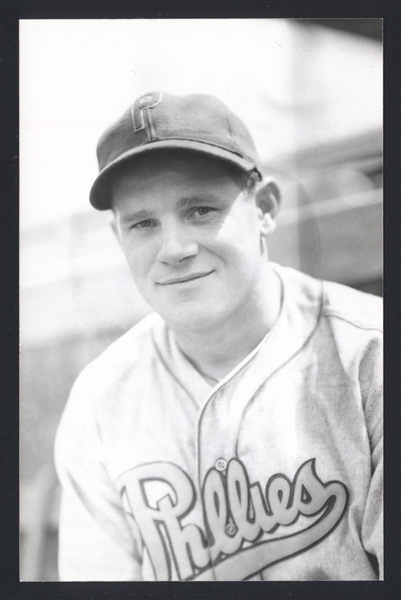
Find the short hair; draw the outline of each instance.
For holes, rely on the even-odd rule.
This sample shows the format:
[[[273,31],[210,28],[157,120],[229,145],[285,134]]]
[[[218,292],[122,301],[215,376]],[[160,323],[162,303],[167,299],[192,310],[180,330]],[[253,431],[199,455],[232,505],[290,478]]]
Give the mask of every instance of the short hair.
[[[245,193],[251,194],[255,189],[258,183],[260,183],[261,179],[259,172],[255,169],[249,172],[243,171],[239,172],[236,178],[239,186],[241,190],[247,192]]]

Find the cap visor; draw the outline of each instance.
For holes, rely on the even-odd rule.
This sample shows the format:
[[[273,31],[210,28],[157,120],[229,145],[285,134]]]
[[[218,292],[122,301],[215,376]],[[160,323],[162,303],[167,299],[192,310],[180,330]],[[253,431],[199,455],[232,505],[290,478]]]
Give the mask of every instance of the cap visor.
[[[121,155],[101,171],[95,181],[90,192],[90,202],[97,210],[107,210],[111,208],[111,197],[109,187],[107,184],[110,180],[111,176],[118,166],[138,155],[158,149],[186,149],[195,151],[222,159],[235,165],[247,172],[255,169],[260,173],[259,169],[252,161],[223,148],[202,142],[190,140],[184,140],[175,139],[171,140],[163,140],[157,141],[140,146],[126,152]]]

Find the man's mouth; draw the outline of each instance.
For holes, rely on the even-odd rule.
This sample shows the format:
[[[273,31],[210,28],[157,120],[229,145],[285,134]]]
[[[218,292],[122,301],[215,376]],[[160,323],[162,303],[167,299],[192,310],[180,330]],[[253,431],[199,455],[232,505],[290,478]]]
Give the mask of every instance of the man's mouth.
[[[214,271],[210,271],[208,272],[197,272],[178,277],[169,278],[156,282],[160,285],[166,285],[181,284],[202,278],[207,276]]]

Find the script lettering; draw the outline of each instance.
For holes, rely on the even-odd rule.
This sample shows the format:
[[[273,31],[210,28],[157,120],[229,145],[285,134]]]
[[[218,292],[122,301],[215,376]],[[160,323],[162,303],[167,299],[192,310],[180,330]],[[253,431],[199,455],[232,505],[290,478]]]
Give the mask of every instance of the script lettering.
[[[183,525],[182,520],[190,515],[196,504],[197,497],[193,483],[184,471],[172,463],[156,462],[140,466],[125,475],[124,500],[141,536],[140,542],[145,546],[153,566],[157,580],[171,580],[173,564],[180,580],[216,580],[246,579],[276,563],[319,543],[338,525],[345,511],[348,499],[348,490],[340,481],[321,482],[315,470],[315,459],[310,460],[301,465],[292,481],[283,474],[274,474],[267,482],[264,495],[259,482],[250,483],[246,469],[238,459],[231,459],[225,475],[213,468],[206,474],[201,495],[203,509],[204,531],[197,525],[190,523]],[[290,527],[302,516],[315,519],[309,526],[282,537],[266,538],[280,527]],[[155,484],[162,485],[159,491],[150,493]]]
[[[130,476],[125,486],[125,490],[129,500],[131,510],[142,536],[143,542],[147,549],[158,580],[169,580],[171,575],[171,561],[170,552],[174,561],[181,579],[187,579],[193,572],[193,566],[200,568],[206,567],[210,559],[206,547],[206,540],[200,528],[191,524],[181,527],[181,520],[193,507],[195,496],[192,482],[185,472],[172,463],[156,463],[144,464],[130,472]],[[159,500],[155,508],[151,507],[147,490],[151,482],[160,482],[166,484],[170,487],[171,492]],[[169,552],[166,544],[171,546]]]

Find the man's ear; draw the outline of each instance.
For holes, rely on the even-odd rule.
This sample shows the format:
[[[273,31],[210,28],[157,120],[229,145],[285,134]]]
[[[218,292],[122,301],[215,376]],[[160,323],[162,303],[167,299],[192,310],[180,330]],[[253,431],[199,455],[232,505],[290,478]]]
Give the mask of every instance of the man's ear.
[[[275,180],[270,177],[266,177],[259,185],[256,192],[255,197],[256,204],[259,209],[261,222],[261,235],[266,236],[274,231],[276,226],[276,218],[280,206],[281,196],[279,188]]]

